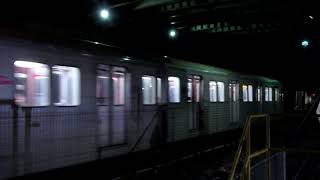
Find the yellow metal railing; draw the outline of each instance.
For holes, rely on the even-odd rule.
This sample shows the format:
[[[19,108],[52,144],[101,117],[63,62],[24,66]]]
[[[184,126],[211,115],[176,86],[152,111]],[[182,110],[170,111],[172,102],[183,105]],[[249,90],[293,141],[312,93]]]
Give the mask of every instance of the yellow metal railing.
[[[271,147],[270,126],[271,114],[261,114],[257,115],[251,115],[247,117],[243,130],[243,131],[233,162],[231,171],[229,175],[229,180],[233,180],[235,175],[241,154],[245,146],[246,153],[245,151],[245,156],[242,168],[240,172],[240,179],[245,179],[251,180],[251,162],[253,159],[265,154],[266,164],[265,169],[266,179],[269,180],[271,179],[271,169],[270,156],[271,152],[280,151],[288,152],[301,153],[320,154],[320,150],[316,149],[306,149],[300,147],[296,148],[281,146],[283,147]],[[265,119],[266,125],[265,123],[266,139],[266,143],[265,147],[255,152],[251,152],[251,134],[250,130],[254,120],[261,120],[262,118]],[[299,131],[302,127],[302,126],[311,115],[314,111],[320,100],[320,96],[319,95],[315,101],[314,101],[312,106],[299,124],[298,128],[295,132]],[[297,115],[287,114],[272,114],[272,116],[277,116],[279,115],[283,117],[298,117]]]
[[[242,168],[241,173],[240,179],[244,179],[251,180],[251,161],[252,159],[264,154],[266,155],[266,164],[267,162],[266,171],[267,179],[269,180],[271,176],[270,163],[270,149],[271,151],[270,144],[270,115],[268,114],[260,114],[258,115],[250,115],[247,119],[244,126],[243,131],[241,138],[239,142],[238,148],[236,152],[231,171],[228,179],[233,180],[235,175],[236,169],[239,163],[239,160],[244,147],[245,146],[246,148],[244,164]],[[251,131],[250,131],[253,120],[260,119],[265,117],[266,125],[266,147],[260,150],[253,152],[251,152]]]

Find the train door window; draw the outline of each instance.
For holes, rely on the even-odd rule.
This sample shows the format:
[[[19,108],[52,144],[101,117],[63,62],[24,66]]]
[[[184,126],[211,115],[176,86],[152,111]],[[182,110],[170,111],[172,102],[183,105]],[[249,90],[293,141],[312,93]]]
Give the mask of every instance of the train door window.
[[[209,93],[210,99],[209,97],[210,102],[217,102],[217,83],[214,81],[210,81],[209,84]]]
[[[158,104],[162,103],[162,83],[161,78],[157,78],[157,103],[160,103]]]
[[[113,104],[116,105],[124,105],[125,101],[125,75],[124,70],[125,69],[121,68],[114,67],[114,71],[112,72],[113,86]]]
[[[248,96],[247,98],[248,94],[248,86],[246,85],[242,85],[243,95],[243,102],[247,102],[248,100]]]
[[[225,100],[225,86],[224,82],[217,82],[217,86],[218,90],[217,93],[218,91],[218,101],[220,102],[224,102]]]
[[[265,87],[265,101],[268,102],[269,100],[269,88],[267,87]]]
[[[26,106],[30,107],[39,106],[48,106],[50,103],[49,80],[50,81],[49,67],[44,64],[34,62],[22,61],[15,61],[14,64],[15,69],[14,70],[14,76],[16,80],[15,102],[20,106]]]
[[[168,77],[168,86],[169,102],[173,103],[177,103],[180,102],[180,79],[177,77]]]
[[[80,71],[79,69],[74,67],[56,65],[52,67],[53,79],[54,91],[55,95],[54,100],[54,105],[59,106],[75,106],[80,105]]]
[[[189,76],[188,81],[188,102],[200,102],[200,82],[201,80],[200,76]]]
[[[261,96],[262,98],[261,93],[261,87],[257,87],[257,97],[256,97],[258,102],[262,101],[261,100]]]
[[[238,94],[237,87],[238,85],[233,82],[232,82],[230,83],[229,84],[229,97],[230,101],[235,102],[236,102],[238,98],[237,97],[237,92]]]
[[[272,89],[273,88],[269,87],[269,100],[270,102],[274,99],[273,98],[272,94],[273,96],[272,92],[273,94],[272,90]]]
[[[194,94],[194,101],[196,102],[200,102],[200,83],[201,79],[200,76],[193,76],[194,93],[193,96]]]
[[[253,102],[253,89],[252,85],[244,85],[242,86],[243,92],[243,102]]]
[[[187,99],[188,97],[188,102],[192,102],[192,79],[190,78],[188,78],[188,82],[187,86],[188,90]]]
[[[279,100],[279,89],[277,88],[275,88],[274,92],[275,90],[275,101],[278,102]]]
[[[143,100],[143,104],[147,104],[145,105],[152,104],[156,104],[156,78],[153,76],[144,75],[143,77],[142,75],[142,88]]]
[[[109,90],[110,86],[110,75],[109,66],[105,65],[98,65],[96,81],[96,94],[97,102],[96,100],[97,105],[107,105],[109,104],[110,94]]]

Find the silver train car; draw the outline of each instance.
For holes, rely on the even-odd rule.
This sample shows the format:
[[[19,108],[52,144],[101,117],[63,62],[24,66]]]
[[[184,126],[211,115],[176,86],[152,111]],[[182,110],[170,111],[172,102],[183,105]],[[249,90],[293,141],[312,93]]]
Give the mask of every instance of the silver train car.
[[[281,83],[272,79],[239,73],[228,70],[166,57],[162,58],[131,56],[115,48],[100,48],[100,44],[75,47],[25,40],[9,38],[0,41],[0,179],[38,172],[96,160],[149,148],[157,144],[174,142],[203,135],[226,131],[237,128],[241,128],[248,114],[276,112],[282,112]]]

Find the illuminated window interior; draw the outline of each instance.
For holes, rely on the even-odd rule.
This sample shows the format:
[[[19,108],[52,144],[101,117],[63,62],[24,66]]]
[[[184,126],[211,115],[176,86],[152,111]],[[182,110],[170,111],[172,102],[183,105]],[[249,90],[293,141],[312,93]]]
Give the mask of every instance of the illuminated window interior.
[[[218,101],[220,102],[224,102],[225,100],[225,86],[224,82],[217,82],[218,92]]]
[[[158,103],[162,103],[162,82],[161,78],[157,78],[157,101]]]
[[[243,92],[242,90],[243,94],[243,102],[248,102],[248,96],[247,98],[248,94],[248,86],[246,85],[242,85],[242,88]]]
[[[200,76],[193,76],[193,85],[194,93],[193,91],[194,101],[196,102],[200,102],[200,82],[201,80]]]
[[[210,96],[209,101],[212,102],[217,102],[217,83],[214,81],[210,81],[209,84],[209,98]]]
[[[96,81],[96,94],[97,102],[96,100],[97,105],[108,105],[110,100],[110,74],[109,67],[105,65],[98,65]]]
[[[44,64],[34,62],[22,61],[15,61],[14,64],[15,69],[14,70],[14,76],[16,80],[15,102],[20,106],[25,106],[29,107],[38,106],[48,106],[50,103],[50,99],[49,84],[50,78],[49,67]]]
[[[272,89],[273,88],[269,87],[269,101],[271,102],[273,98],[273,94]]]
[[[238,85],[234,83],[230,83],[229,86],[229,97],[231,102],[237,102],[238,100],[238,92],[237,88],[239,87],[237,87]]]
[[[143,100],[143,104],[156,104],[156,78],[153,76],[144,75],[143,77],[142,75],[142,90]]]
[[[52,67],[53,79],[53,84],[55,96],[54,99],[54,105],[59,106],[76,106],[80,105],[80,71],[78,68],[66,66],[60,66],[56,65]]]
[[[257,90],[257,101],[260,102],[261,100],[261,96],[262,98],[261,93],[261,87],[258,87]]]
[[[114,105],[124,105],[125,101],[125,74],[124,72],[120,72],[116,71],[112,73],[113,85],[113,95]]]
[[[275,101],[278,102],[279,100],[279,96],[280,92],[279,94],[279,89],[277,88],[275,88]]]
[[[188,78],[188,102],[200,102],[200,83],[201,79],[200,76],[190,76],[190,78]]]
[[[169,102],[173,103],[177,103],[180,102],[180,79],[177,77],[168,77],[168,86]]]
[[[253,102],[253,86],[251,85],[244,85],[242,86],[243,94],[243,102]]]
[[[272,88],[270,87],[265,87],[265,101],[267,102],[271,102],[272,100],[273,95],[272,97],[272,95],[273,91],[272,93]]]
[[[188,78],[188,85],[187,83],[188,95],[187,93],[188,102],[192,102],[192,79]]]
[[[249,102],[253,102],[253,86],[252,85],[248,85],[248,100]]]

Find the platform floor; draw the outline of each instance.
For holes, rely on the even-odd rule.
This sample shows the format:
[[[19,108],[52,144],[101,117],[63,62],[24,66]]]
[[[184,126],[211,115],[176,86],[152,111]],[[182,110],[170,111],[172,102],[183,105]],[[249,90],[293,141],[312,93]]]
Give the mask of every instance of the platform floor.
[[[226,132],[214,134],[182,141],[175,143],[171,143],[148,150],[141,151],[88,163],[48,171],[14,178],[15,179],[24,179],[63,178],[76,178],[85,177],[109,179],[166,179],[175,177],[181,179],[198,179],[218,177],[227,177],[224,172],[224,168],[230,168],[233,156],[235,152],[237,142],[241,134],[241,129],[237,129]]]

